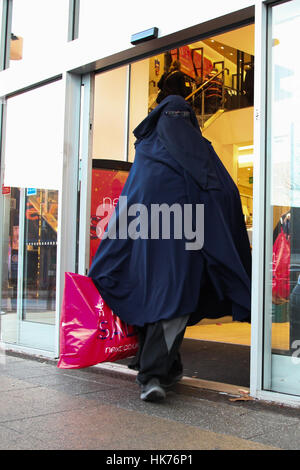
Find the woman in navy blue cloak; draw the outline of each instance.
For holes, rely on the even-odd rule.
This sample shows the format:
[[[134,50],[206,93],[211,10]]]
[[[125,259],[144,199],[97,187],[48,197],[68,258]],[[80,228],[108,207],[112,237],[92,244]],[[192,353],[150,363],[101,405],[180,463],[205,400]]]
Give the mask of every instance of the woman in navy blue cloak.
[[[138,371],[137,381],[142,387],[141,399],[146,400],[156,400],[164,397],[166,388],[181,378],[182,372],[179,350],[186,326],[195,324],[204,318],[217,318],[229,315],[236,321],[250,321],[251,277],[251,251],[244,221],[238,189],[208,140],[202,136],[193,108],[180,96],[170,95],[161,102],[140,124],[134,131],[136,152],[134,161],[114,214],[92,263],[89,274],[105,301],[122,320],[139,328],[139,349],[134,366]],[[195,231],[197,226],[195,206],[202,204],[204,208],[203,245],[197,249],[187,249],[187,243],[192,243],[184,234],[181,238],[175,237],[163,238],[161,230],[159,238],[150,238],[153,219],[149,216],[147,237],[140,226],[140,236],[120,236],[119,231],[126,210],[128,226],[133,218],[128,215],[128,209],[135,204],[142,204],[150,213],[153,205],[180,206],[183,214],[187,206],[193,208],[190,220]],[[115,239],[109,235],[116,231]]]

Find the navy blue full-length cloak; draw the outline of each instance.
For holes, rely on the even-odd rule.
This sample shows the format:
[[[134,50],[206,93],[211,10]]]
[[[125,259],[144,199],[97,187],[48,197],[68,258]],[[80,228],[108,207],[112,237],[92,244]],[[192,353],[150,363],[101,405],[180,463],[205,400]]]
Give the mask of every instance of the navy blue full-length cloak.
[[[235,321],[250,321],[251,261],[251,251],[244,221],[238,189],[208,140],[202,136],[196,117],[190,105],[180,96],[171,95],[163,100],[139,125],[134,132],[136,139],[136,156],[121,195],[127,197],[127,208],[118,203],[115,212],[115,220],[108,224],[108,233],[114,223],[117,228],[117,238],[106,237],[101,241],[88,274],[93,280],[104,300],[123,321],[138,326],[190,314],[189,326],[205,318],[219,318],[230,314]],[[185,204],[204,204],[204,243],[201,250],[186,250],[186,238],[178,239],[118,238],[118,221],[123,210],[127,210],[133,204],[142,204],[150,209],[152,204],[179,204],[183,208]]]

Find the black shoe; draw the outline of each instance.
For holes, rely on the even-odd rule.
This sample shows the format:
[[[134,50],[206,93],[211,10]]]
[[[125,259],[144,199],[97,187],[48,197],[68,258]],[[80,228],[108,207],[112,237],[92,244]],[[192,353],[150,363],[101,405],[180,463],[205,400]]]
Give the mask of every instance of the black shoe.
[[[166,397],[166,393],[164,389],[157,378],[153,378],[149,380],[149,382],[144,385],[141,386],[141,393],[140,398],[144,401],[158,401],[162,400]]]
[[[164,381],[161,381],[161,386],[165,389],[171,388],[173,386],[181,380],[183,376],[183,373],[179,373],[179,374],[170,378],[168,378]]]

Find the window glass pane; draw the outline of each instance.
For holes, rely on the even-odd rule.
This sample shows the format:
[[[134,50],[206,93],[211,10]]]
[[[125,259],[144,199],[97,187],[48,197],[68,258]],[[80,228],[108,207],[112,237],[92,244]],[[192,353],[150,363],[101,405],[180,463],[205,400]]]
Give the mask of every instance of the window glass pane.
[[[29,65],[48,61],[54,55],[60,53],[60,47],[67,41],[68,37],[69,0],[54,0],[48,1],[42,0],[13,0],[10,51],[10,68],[20,68],[25,62]]]
[[[5,26],[5,22],[4,25],[2,22],[4,18],[3,17],[3,8],[4,4],[3,0],[0,0],[0,36],[1,40],[0,44],[1,48],[3,44],[2,43],[2,39],[3,41],[4,37],[2,33],[3,33],[3,29],[1,29]]]
[[[136,139],[132,132],[137,126],[148,114],[149,101],[152,97],[152,101],[156,99],[157,93],[154,92],[153,96],[149,96],[149,81],[149,75],[150,71],[149,64],[155,59],[151,58],[152,59],[147,59],[131,64],[130,88],[131,90],[130,98],[129,131],[129,138],[128,159],[131,163],[133,161],[135,152],[134,143]]]
[[[291,45],[300,28],[300,0],[293,1],[278,5],[270,9],[270,33],[268,46],[269,54],[269,82],[267,88],[269,92],[267,170],[268,177],[267,186],[266,280],[265,327],[265,347],[264,388],[290,394],[300,395],[299,363],[300,337],[300,305],[299,300],[300,279],[300,165],[300,118],[298,110],[300,105],[299,83],[300,79],[300,64],[294,57],[294,52]]]
[[[4,69],[6,65],[5,62],[6,47],[7,37],[6,33],[7,23],[7,4],[4,0],[0,0],[0,71]]]
[[[93,129],[92,170],[91,203],[90,234],[90,264],[96,252],[100,242],[102,234],[107,222],[103,223],[102,206],[108,204],[112,213],[127,178],[130,165],[126,161],[127,157],[128,139],[127,130],[128,88],[129,82],[128,78],[129,66],[125,66],[106,72],[95,74]]]
[[[17,343],[18,332],[17,313],[18,268],[19,254],[19,224],[20,202],[20,188],[10,188],[2,186],[2,215],[3,217],[1,231],[2,229],[2,237],[1,258],[2,262],[0,275],[1,281],[1,318],[1,340],[11,343]]]
[[[8,99],[6,103],[7,111],[5,145],[5,161],[4,182],[5,186],[20,187],[31,187],[49,189],[59,189],[61,185],[61,180],[63,145],[63,117],[64,105],[62,80],[54,82]]]
[[[31,188],[26,191],[25,200],[25,213],[23,247],[23,297],[22,320],[55,324],[56,276],[57,230],[58,208],[58,191],[35,189]]]
[[[93,158],[120,160],[126,159],[127,137],[126,127],[127,91],[127,79],[128,67],[126,66],[107,72],[101,73],[95,76],[94,120],[93,127]]]
[[[63,158],[63,122],[64,100],[62,79],[9,98],[6,103],[6,117],[4,143],[4,177],[1,200],[2,208],[2,264],[0,273],[1,303],[1,337],[3,341],[22,344],[22,335],[19,331],[25,331],[22,325],[26,325],[30,322],[51,325],[55,324],[57,235],[58,225],[58,196],[61,185]],[[36,337],[35,344],[39,342]]]

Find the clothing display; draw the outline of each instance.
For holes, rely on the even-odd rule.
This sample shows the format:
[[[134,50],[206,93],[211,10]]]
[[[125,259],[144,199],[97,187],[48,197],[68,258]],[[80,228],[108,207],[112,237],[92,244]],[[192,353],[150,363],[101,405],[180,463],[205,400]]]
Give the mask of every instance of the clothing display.
[[[202,136],[195,114],[191,107],[182,97],[171,95],[163,100],[140,124],[134,131],[136,151],[135,159],[121,195],[127,198],[127,208],[141,203],[150,210],[152,204],[180,205],[183,212],[186,205],[204,204],[204,244],[202,249],[186,250],[187,237],[169,239],[145,237],[119,237],[118,225],[126,208],[118,203],[115,210],[115,217],[108,224],[107,235],[101,242],[92,263],[89,273],[104,300],[121,319],[127,323],[141,327],[151,323],[182,317],[189,315],[188,325],[196,324],[203,318],[217,318],[228,315],[238,321],[250,321],[251,299],[251,254],[238,189],[208,140]],[[197,221],[194,213],[192,219],[194,229]],[[117,233],[114,238],[109,235],[115,228]],[[149,235],[152,227],[150,218],[148,230]],[[128,215],[128,225],[131,219]]]
[[[212,79],[204,88],[205,98],[204,97],[205,109],[205,113],[210,114],[215,113],[220,107],[222,103],[222,95],[223,83],[219,75],[215,77],[216,73],[212,72],[206,76],[205,81]]]
[[[295,343],[298,347],[298,343],[300,336],[300,314],[299,316],[300,308],[300,275],[298,281],[291,293],[290,298],[290,329],[289,334],[290,348],[295,350]]]
[[[254,66],[255,65],[251,64],[249,69],[246,72],[244,83],[244,90],[246,95],[247,105],[249,106],[253,106],[254,96]]]
[[[282,227],[281,230],[274,243],[273,248],[272,278],[272,299],[273,303],[277,304],[281,304],[286,302],[289,298],[290,294],[290,259],[291,253],[289,236],[284,232]]]

